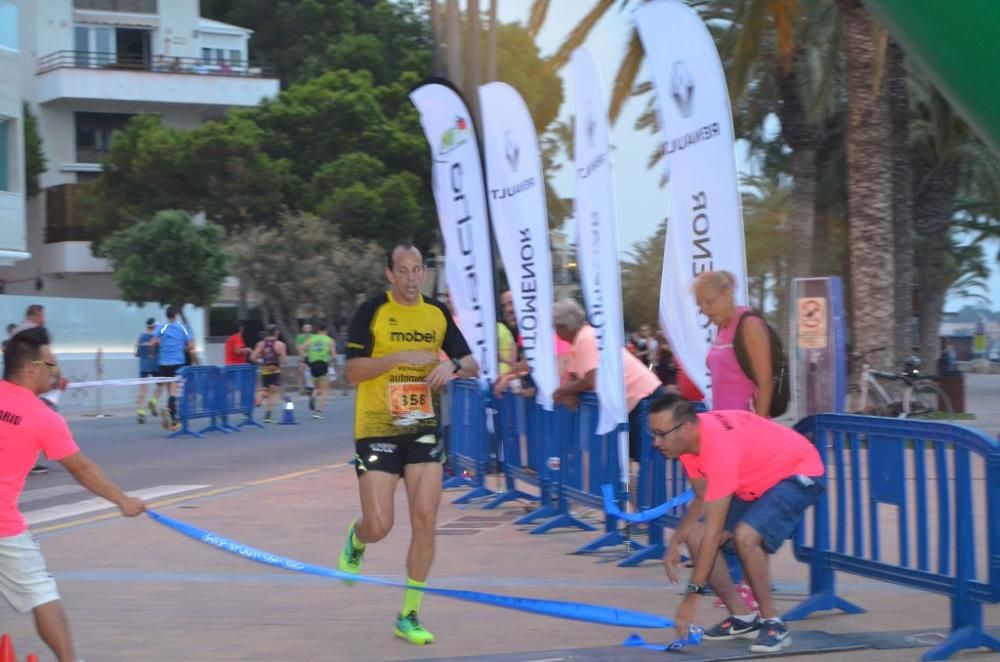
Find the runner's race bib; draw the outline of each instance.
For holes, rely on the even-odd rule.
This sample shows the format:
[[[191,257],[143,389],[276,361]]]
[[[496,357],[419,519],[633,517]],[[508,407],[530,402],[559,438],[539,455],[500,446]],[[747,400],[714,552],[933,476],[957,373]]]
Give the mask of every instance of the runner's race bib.
[[[388,388],[388,398],[390,413],[396,425],[403,426],[413,425],[422,420],[435,417],[430,386],[424,382],[407,382],[405,383],[389,383]]]

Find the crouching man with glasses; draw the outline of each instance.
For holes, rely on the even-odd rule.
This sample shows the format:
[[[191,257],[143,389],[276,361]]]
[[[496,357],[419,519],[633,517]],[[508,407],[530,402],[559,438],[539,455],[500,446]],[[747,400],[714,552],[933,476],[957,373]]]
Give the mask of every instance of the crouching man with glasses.
[[[724,601],[730,616],[704,633],[705,640],[745,638],[754,640],[749,651],[756,653],[773,653],[791,645],[791,636],[777,612],[770,587],[769,558],[795,531],[806,509],[818,500],[825,488],[825,468],[813,443],[795,431],[748,411],[711,411],[695,415],[692,405],[678,395],[667,394],[650,403],[648,423],[655,448],[668,458],[681,461],[696,495],[674,535],[663,560],[670,582],[677,583],[682,545],[686,543],[695,562],[685,596],[677,613],[676,628],[685,637],[698,615],[699,602],[707,584]],[[722,545],[734,545],[748,581],[759,603],[759,613],[748,613],[719,552]]]

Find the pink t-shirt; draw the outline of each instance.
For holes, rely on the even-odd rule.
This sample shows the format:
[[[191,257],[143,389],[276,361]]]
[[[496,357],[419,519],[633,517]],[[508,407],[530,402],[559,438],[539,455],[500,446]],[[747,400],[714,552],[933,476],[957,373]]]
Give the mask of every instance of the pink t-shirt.
[[[631,412],[641,400],[649,395],[662,385],[659,379],[653,371],[649,370],[645,364],[623,347],[623,374],[625,387],[627,411]]]
[[[44,451],[49,459],[57,461],[77,453],[79,449],[62,417],[50,409],[31,390],[0,379],[0,538],[18,535],[27,530],[27,524],[18,509],[17,503],[29,471],[36,461],[39,451]]]
[[[706,502],[732,495],[746,501],[756,500],[765,492],[781,481],[794,475],[821,476],[826,472],[817,451],[810,441],[792,429],[747,411],[724,411],[714,410],[697,415],[700,423],[700,451],[698,455],[685,454],[678,457],[690,478],[705,478],[707,482]]]
[[[712,382],[712,408],[718,410],[751,410],[751,404],[756,388],[754,383],[745,374],[740,367],[734,349],[733,342],[737,326],[741,315],[750,309],[746,307],[737,307],[736,313],[727,325],[719,327],[716,339],[711,346],[707,356],[707,363]],[[759,322],[755,317],[747,323]]]
[[[589,371],[598,369],[600,360],[599,348],[594,328],[588,324],[584,324],[577,334],[573,341],[566,370],[569,375],[576,379],[582,379]]]
[[[559,377],[559,383],[564,384],[568,377],[568,366],[573,347],[571,343],[562,339],[556,334],[554,338],[556,353],[557,369]]]
[[[661,383],[654,373],[649,370],[633,355],[623,348],[623,375],[625,386],[627,408],[630,412],[641,399],[651,394]],[[591,370],[599,369],[600,355],[595,329],[587,323],[581,328],[573,342],[568,369],[576,378],[581,379]]]

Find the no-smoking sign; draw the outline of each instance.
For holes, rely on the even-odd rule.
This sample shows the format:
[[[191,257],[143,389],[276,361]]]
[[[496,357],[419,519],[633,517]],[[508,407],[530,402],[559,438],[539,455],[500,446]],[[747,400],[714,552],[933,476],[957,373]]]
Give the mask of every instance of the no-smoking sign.
[[[798,347],[805,349],[819,349],[827,347],[827,302],[825,297],[804,297],[798,299],[797,309]]]

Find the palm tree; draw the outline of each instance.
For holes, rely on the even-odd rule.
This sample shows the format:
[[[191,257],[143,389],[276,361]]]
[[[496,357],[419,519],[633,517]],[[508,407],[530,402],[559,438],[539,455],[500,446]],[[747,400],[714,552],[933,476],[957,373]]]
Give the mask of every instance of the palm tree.
[[[836,0],[842,14],[847,70],[848,98],[847,135],[848,223],[849,229],[852,336],[854,351],[863,352],[879,347],[892,347],[894,308],[894,271],[891,181],[887,146],[890,141],[885,80],[875,75],[880,61],[880,53],[873,35],[873,23],[861,0]],[[888,352],[883,361],[893,362],[892,352]]]
[[[744,177],[741,182],[747,249],[748,287],[751,305],[758,310],[764,310],[769,299],[773,297],[776,303],[775,326],[783,332],[787,327],[788,289],[790,281],[788,265],[790,261],[791,247],[789,228],[794,218],[791,211],[794,207],[794,189],[780,171],[773,170],[763,175]]]
[[[982,244],[978,243],[968,244],[959,243],[953,231],[949,238],[950,247],[945,264],[945,281],[948,295],[963,298],[977,299],[981,303],[988,305],[992,302],[987,295],[989,291],[987,283],[990,274]]]
[[[937,90],[922,78],[914,77],[912,110],[913,114],[912,133],[914,156],[914,218],[917,241],[917,252],[921,358],[926,361],[934,359],[939,345],[939,328],[946,294],[951,281],[948,276],[949,262],[969,257],[950,240],[950,232],[963,218],[972,220],[968,224],[982,234],[996,232],[996,226],[984,225],[976,216],[1000,219],[1000,162]]]
[[[699,11],[715,35],[727,67],[729,87],[737,123],[737,136],[759,138],[766,116],[776,110],[781,123],[781,139],[794,151],[790,170],[793,177],[792,212],[793,257],[788,269],[793,276],[814,275],[814,234],[818,151],[823,139],[823,118],[831,112],[837,62],[838,16],[826,2],[807,1],[803,12],[799,0],[696,0],[688,3]],[[609,107],[610,120],[616,122],[628,97],[652,91],[650,83],[635,84],[644,53],[636,29],[632,30],[614,82]],[[584,41],[596,24],[616,4],[608,0],[598,0],[552,56],[546,66],[560,68],[567,60],[571,51]],[[536,35],[550,7],[550,0],[536,0],[532,7],[528,30]],[[652,99],[635,127],[658,130]],[[662,146],[657,146],[649,160],[651,167],[662,157]],[[619,3],[623,10],[629,0]]]
[[[467,0],[466,27],[467,33],[465,77],[465,95],[471,113],[477,124],[481,124],[478,90],[482,73],[482,61],[480,49],[480,40],[482,28],[482,23],[479,8],[479,0]]]
[[[438,7],[438,0],[430,0],[429,7],[432,47],[432,76],[444,76],[445,72],[444,55],[445,55],[444,42],[444,36],[442,33],[442,22],[440,13]]]
[[[447,45],[446,72],[448,78],[452,81],[457,82],[462,80],[461,23],[457,0],[446,0],[446,41]]]
[[[724,5],[732,5],[733,21],[722,42],[724,57],[728,65],[728,82],[740,129],[739,135],[749,138],[756,149],[760,147],[760,135],[768,114],[775,112],[780,122],[780,140],[791,149],[790,173],[793,179],[791,198],[791,258],[788,266],[791,277],[817,275],[814,259],[818,154],[823,143],[825,120],[834,112],[837,89],[839,22],[835,9],[826,2],[787,0],[715,0],[720,14]]]
[[[914,341],[913,331],[914,269],[912,154],[909,143],[909,130],[910,114],[904,51],[895,40],[890,40],[886,59],[887,65],[886,69],[891,133],[890,156],[892,172],[892,204],[895,281],[894,313],[895,325],[893,346],[897,348],[897,360],[903,352],[909,353]]]
[[[490,0],[490,4],[488,20],[488,35],[487,58],[485,80],[488,82],[497,80],[497,29],[498,21],[497,17],[498,5],[498,0]]]

